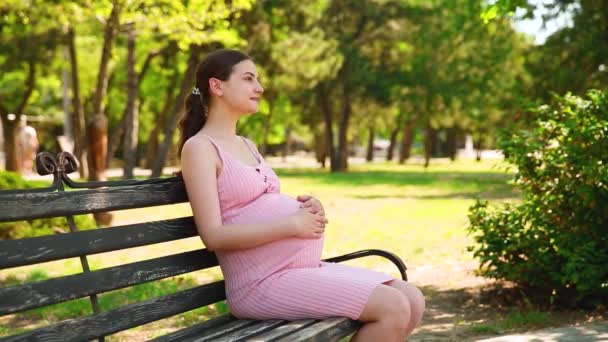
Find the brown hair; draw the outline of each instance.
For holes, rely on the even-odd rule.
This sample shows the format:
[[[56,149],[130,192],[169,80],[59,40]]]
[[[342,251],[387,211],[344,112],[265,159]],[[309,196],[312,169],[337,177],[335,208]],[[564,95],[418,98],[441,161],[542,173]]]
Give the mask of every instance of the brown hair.
[[[220,49],[209,53],[199,65],[196,72],[196,80],[195,89],[187,98],[185,102],[185,113],[179,124],[181,131],[181,141],[179,151],[180,156],[184,143],[201,130],[206,122],[211,98],[209,91],[209,78],[216,78],[225,81],[229,79],[235,65],[245,60],[250,60],[249,56],[237,50]],[[200,94],[195,93],[197,89]]]

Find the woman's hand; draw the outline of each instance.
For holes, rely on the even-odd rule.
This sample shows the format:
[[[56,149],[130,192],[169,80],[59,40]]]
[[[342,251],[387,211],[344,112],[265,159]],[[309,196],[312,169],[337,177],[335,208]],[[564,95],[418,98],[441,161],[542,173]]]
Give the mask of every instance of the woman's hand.
[[[323,216],[325,216],[325,212],[323,207],[320,201],[314,197],[309,195],[300,195],[296,197],[298,201],[301,202],[300,208],[310,208],[309,211],[314,214],[319,213]]]
[[[294,236],[299,238],[312,239],[316,239],[321,238],[325,230],[325,226],[328,221],[324,216],[319,213],[313,213],[307,208],[300,208],[296,213],[292,214],[289,218]]]

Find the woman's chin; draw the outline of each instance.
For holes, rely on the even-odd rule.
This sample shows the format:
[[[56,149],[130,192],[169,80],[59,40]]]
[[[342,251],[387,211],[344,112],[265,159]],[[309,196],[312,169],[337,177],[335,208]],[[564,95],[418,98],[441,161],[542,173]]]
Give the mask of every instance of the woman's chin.
[[[255,105],[257,106],[252,106],[245,111],[246,114],[254,114],[258,112],[259,108],[259,106]]]

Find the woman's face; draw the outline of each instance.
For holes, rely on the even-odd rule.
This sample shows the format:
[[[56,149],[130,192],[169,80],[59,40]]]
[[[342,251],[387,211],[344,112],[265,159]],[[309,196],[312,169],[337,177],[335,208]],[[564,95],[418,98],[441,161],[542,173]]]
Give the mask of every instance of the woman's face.
[[[259,101],[264,90],[259,82],[257,70],[255,64],[250,60],[244,60],[234,66],[231,74],[228,80],[222,82],[222,98],[230,108],[236,112],[244,114],[248,114],[257,112],[259,107]]]

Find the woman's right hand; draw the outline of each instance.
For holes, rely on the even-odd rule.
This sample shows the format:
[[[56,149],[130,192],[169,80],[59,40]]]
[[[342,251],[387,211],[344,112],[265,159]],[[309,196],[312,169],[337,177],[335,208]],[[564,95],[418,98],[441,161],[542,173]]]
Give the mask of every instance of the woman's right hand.
[[[325,227],[328,222],[323,213],[312,213],[306,208],[301,208],[289,217],[294,234],[295,237],[309,239],[316,239],[321,238],[325,230]]]

